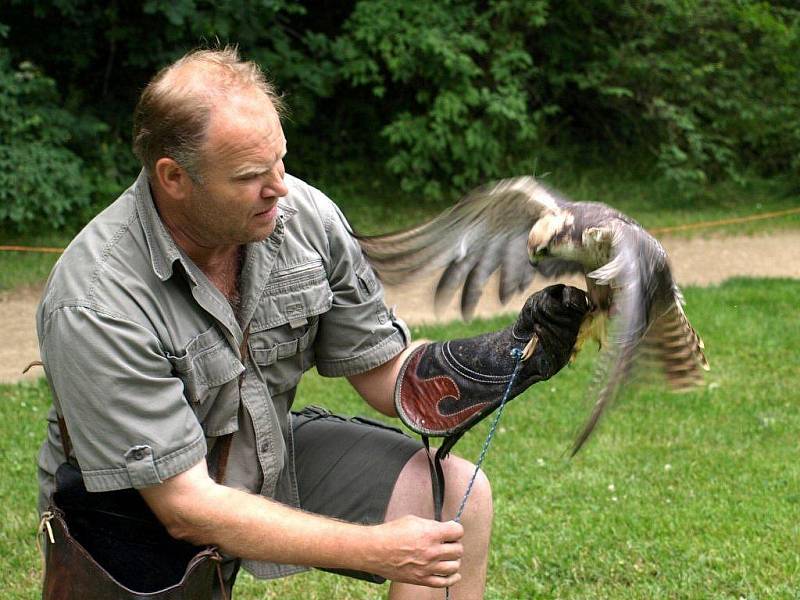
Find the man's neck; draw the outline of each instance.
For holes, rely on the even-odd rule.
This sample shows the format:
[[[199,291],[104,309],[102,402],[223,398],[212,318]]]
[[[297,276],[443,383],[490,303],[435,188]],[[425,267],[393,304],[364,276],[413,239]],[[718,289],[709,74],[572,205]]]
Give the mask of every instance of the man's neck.
[[[234,307],[238,302],[238,281],[240,268],[244,250],[243,246],[236,244],[209,246],[193,234],[189,229],[180,226],[180,219],[164,209],[164,205],[159,202],[157,191],[151,186],[151,194],[157,211],[167,230],[175,242],[199,268],[209,280],[231,303]]]
[[[210,245],[191,232],[190,228],[181,225],[181,217],[168,210],[164,203],[160,201],[158,190],[151,184],[150,189],[155,207],[163,224],[175,242],[204,273],[210,275],[218,271],[228,269],[231,263],[236,261],[240,248],[239,244],[217,245]]]
[[[234,245],[218,246],[211,248],[199,244],[189,236],[185,235],[180,229],[174,228],[165,220],[165,225],[177,244],[229,301],[233,302],[238,293],[238,279],[241,261],[244,250],[244,246]]]

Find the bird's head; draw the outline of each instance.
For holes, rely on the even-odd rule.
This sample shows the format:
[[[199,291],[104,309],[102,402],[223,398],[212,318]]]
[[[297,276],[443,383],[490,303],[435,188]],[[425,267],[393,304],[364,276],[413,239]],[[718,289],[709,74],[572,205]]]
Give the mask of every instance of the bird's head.
[[[573,221],[572,215],[564,211],[549,212],[540,217],[531,229],[528,238],[527,248],[530,262],[535,265],[553,255],[557,255],[559,249],[568,237],[568,227]]]

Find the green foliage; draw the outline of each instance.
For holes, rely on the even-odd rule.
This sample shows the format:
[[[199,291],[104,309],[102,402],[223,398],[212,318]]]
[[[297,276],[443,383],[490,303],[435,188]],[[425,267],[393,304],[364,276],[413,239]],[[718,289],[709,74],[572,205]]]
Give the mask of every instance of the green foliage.
[[[365,0],[325,3],[323,11],[299,0],[152,0],[98,4],[89,0],[8,0],[0,27],[0,144],[0,170],[5,184],[0,222],[31,228],[39,213],[52,225],[78,226],[126,185],[138,168],[129,151],[130,116],[140,90],[155,71],[194,47],[237,44],[244,57],[259,62],[286,96],[291,112],[285,127],[290,141],[289,170],[308,179],[333,179],[350,176],[340,164],[359,161],[371,181],[375,165],[385,186],[398,185],[416,200],[449,200],[477,184],[499,177],[552,171],[567,176],[591,151],[605,166],[621,164],[621,157],[634,157],[634,167],[667,180],[681,195],[699,197],[706,185],[727,179],[741,184],[752,177],[800,176],[800,68],[795,58],[800,51],[800,9],[792,3],[755,0],[594,0],[591,4],[577,0],[420,0],[416,2]],[[46,179],[43,172],[59,173],[58,195]],[[27,197],[47,198],[45,211]]]
[[[538,29],[546,20],[547,1],[494,2],[483,8],[476,2],[441,2],[399,3],[388,0],[363,0],[357,4],[335,46],[342,65],[342,75],[354,85],[369,85],[374,95],[396,107],[382,133],[395,150],[388,162],[389,169],[400,177],[404,189],[433,197],[441,196],[443,185],[463,190],[483,178],[533,170],[529,148],[540,138],[542,122],[558,108],[535,94],[536,80],[540,74],[529,51]]]
[[[41,66],[57,80],[72,104],[86,107],[112,125],[115,135],[128,137],[130,114],[142,87],[157,70],[191,49],[228,44],[237,45],[245,56],[260,63],[283,90],[290,90],[294,118],[304,122],[313,114],[315,102],[330,93],[332,75],[326,37],[312,28],[303,28],[303,21],[308,18],[303,4],[295,0],[226,0],[219,2],[196,0],[147,0],[143,2],[110,2],[101,8],[89,0],[12,0],[6,22],[11,23],[9,39],[16,54]],[[37,30],[60,30],[60,35],[38,39],[36,44],[29,43]],[[326,23],[324,15],[315,22],[321,28]]]
[[[391,98],[383,134],[394,150],[387,166],[402,178],[404,188],[435,197],[445,184],[461,191],[489,178],[532,171],[548,146],[567,143],[596,144],[604,148],[631,149],[650,156],[661,173],[687,190],[723,176],[739,180],[752,171],[767,175],[799,169],[800,143],[800,72],[794,58],[800,49],[800,11],[764,3],[723,0],[718,2],[659,0],[590,3],[508,0],[485,3],[458,1],[407,4],[380,0],[361,0],[350,17],[337,44],[343,74],[352,85],[369,85],[377,99]]]
[[[330,94],[333,71],[328,54],[328,41],[325,36],[309,30],[299,31],[293,26],[306,16],[306,8],[299,2],[291,0],[233,0],[211,3],[194,0],[149,0],[142,5],[142,14],[138,19],[140,28],[157,26],[164,34],[158,62],[154,63],[150,45],[142,45],[137,62],[142,65],[160,65],[182,53],[186,48],[217,43],[238,45],[247,57],[261,64],[273,79],[279,82],[282,89],[291,89],[292,118],[302,123],[307,122],[313,113],[317,99]]]
[[[81,173],[83,162],[68,146],[75,120],[70,114],[60,108],[54,82],[42,74],[29,63],[23,63],[18,70],[11,67],[8,55],[0,49],[0,223],[12,223],[21,230],[45,218],[57,225],[63,224],[69,212],[79,206],[88,204],[89,188]]]
[[[594,107],[586,109],[603,115],[610,139],[650,151],[662,173],[685,186],[723,177],[740,180],[753,169],[765,176],[797,169],[800,152],[800,71],[794,58],[800,50],[800,12],[763,3],[722,0],[717,2],[652,0],[618,4],[608,20],[593,20],[588,42],[597,49],[578,72],[565,75]]]
[[[64,108],[54,81],[29,62],[23,62],[15,69],[5,48],[0,47],[0,225],[19,231],[29,231],[36,226],[53,229],[68,225],[77,226],[98,208],[92,201],[112,189],[118,190],[120,176],[116,160],[109,143],[97,142],[109,130],[107,125],[91,116],[74,114]]]

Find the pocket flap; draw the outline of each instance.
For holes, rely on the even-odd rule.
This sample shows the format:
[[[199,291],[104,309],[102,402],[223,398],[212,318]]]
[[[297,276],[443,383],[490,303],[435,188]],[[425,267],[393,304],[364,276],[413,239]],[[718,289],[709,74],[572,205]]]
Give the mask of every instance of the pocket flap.
[[[304,351],[308,348],[312,340],[312,335],[317,329],[307,328],[303,334],[298,338],[271,344],[269,338],[261,339],[257,337],[251,337],[251,349],[253,358],[258,365],[265,366],[270,365],[281,359],[288,358]]]
[[[237,378],[245,369],[233,350],[229,346],[227,341],[214,326],[189,342],[183,355],[179,357],[169,357],[177,375],[184,383],[187,396],[192,402],[200,403],[204,402],[208,395],[209,389],[221,386],[226,383]]]
[[[251,333],[273,328],[289,323],[302,323],[304,319],[327,312],[331,308],[333,296],[321,260],[317,260],[280,270],[273,274],[265,289],[263,298],[253,317],[251,324]]]

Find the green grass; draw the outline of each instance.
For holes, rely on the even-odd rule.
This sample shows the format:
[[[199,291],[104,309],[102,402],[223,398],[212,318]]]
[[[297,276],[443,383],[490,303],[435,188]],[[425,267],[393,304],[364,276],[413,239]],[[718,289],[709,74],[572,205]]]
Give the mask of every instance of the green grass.
[[[38,284],[45,280],[60,254],[50,253],[10,251],[0,251],[0,292],[6,291],[21,286]],[[7,246],[38,246],[62,248],[68,244],[72,236],[68,233],[56,232],[45,234],[24,236],[10,234],[0,231],[0,245]]]
[[[660,228],[760,214],[769,212],[800,208],[800,193],[791,182],[779,178],[767,179],[751,178],[744,186],[728,181],[709,186],[695,197],[682,196],[670,185],[662,180],[654,180],[646,174],[626,172],[622,167],[613,169],[606,166],[601,168],[565,169],[537,174],[542,181],[576,201],[599,201],[611,205],[634,218],[647,228]],[[313,182],[338,203],[353,225],[363,233],[380,233],[411,226],[433,216],[450,205],[452,200],[426,201],[387,185],[380,177],[361,174],[356,178],[340,177],[332,181]],[[773,219],[687,232],[679,235],[696,235],[745,233],[750,234],[800,227],[800,214]]]
[[[627,396],[611,411],[590,443],[574,460],[566,459],[571,439],[589,409],[584,393],[592,369],[591,351],[550,382],[541,383],[510,404],[484,466],[493,484],[496,511],[487,598],[604,599],[800,599],[800,464],[797,439],[800,421],[796,382],[800,379],[800,323],[797,317],[800,280],[739,280],[714,288],[687,288],[687,314],[704,337],[712,369],[705,388],[678,396],[647,387]],[[5,512],[0,529],[0,551],[6,567],[0,574],[0,589],[6,590],[5,598],[30,599],[38,596],[39,561],[35,547],[35,454],[41,439],[49,393],[42,382],[0,387],[0,497]],[[381,598],[388,589],[320,572],[264,583],[242,575],[236,598],[247,600],[262,598],[300,599]],[[316,403],[347,414],[369,412],[342,380],[324,380],[312,372],[303,379],[297,403]],[[440,339],[492,330],[506,323],[506,319],[420,328],[416,334]],[[456,446],[457,453],[476,460],[488,426],[484,421]]]

